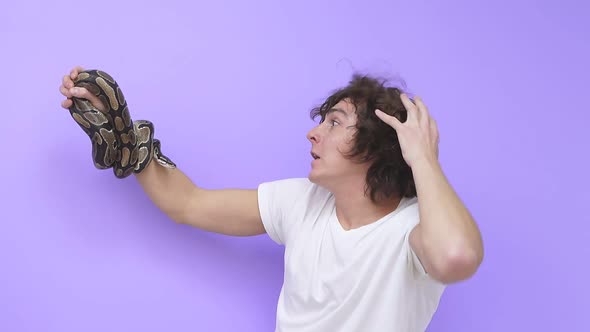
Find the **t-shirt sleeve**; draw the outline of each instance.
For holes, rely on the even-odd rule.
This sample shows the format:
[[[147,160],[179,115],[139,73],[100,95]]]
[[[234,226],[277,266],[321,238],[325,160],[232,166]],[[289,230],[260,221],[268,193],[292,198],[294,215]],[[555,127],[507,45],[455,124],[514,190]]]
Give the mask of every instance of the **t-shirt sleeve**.
[[[288,241],[289,233],[296,221],[298,213],[292,213],[297,203],[304,199],[311,186],[311,182],[305,178],[295,178],[293,179],[287,179],[268,182],[263,183],[258,186],[258,197],[259,209],[263,224],[266,231],[270,238],[275,242],[281,245],[285,245]]]
[[[417,226],[418,222],[414,223],[407,231],[404,238],[404,245],[408,254],[408,261],[416,273],[421,277],[427,275],[425,268],[416,253],[413,249],[410,242],[410,235],[412,230]]]
[[[429,276],[424,266],[420,260],[417,254],[413,249],[410,242],[410,235],[413,229],[419,224],[420,220],[419,209],[418,204],[416,200],[414,200],[415,203],[408,207],[409,217],[410,219],[405,233],[404,240],[404,244],[403,244],[406,250],[404,251],[408,253],[408,262],[415,273],[420,277]]]

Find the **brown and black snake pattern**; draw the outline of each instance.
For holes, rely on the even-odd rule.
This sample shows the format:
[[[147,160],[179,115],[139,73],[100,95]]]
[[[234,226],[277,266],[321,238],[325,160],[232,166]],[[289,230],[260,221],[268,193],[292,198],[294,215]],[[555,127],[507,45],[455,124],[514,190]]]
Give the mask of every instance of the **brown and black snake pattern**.
[[[154,126],[150,121],[144,120],[132,121],[126,100],[120,88],[114,79],[104,71],[98,70],[86,70],[79,73],[74,85],[78,87],[84,87],[91,93],[98,97],[106,108],[105,113],[98,110],[86,99],[72,97],[73,103],[69,110],[72,117],[89,137],[92,143],[92,157],[96,168],[101,169],[113,168],[113,172],[117,178],[126,178],[134,172],[139,174],[154,158],[161,165],[168,168],[176,168],[175,164],[167,157],[162,154],[160,141],[154,138]]]

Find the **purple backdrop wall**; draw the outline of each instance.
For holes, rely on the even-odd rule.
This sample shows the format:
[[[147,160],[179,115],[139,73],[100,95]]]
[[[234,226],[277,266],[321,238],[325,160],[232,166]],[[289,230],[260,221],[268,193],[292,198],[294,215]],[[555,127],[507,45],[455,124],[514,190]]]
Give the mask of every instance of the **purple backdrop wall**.
[[[295,3],[226,1],[212,2],[173,1],[87,2],[58,0],[2,3],[0,13],[2,56],[2,119],[0,123],[2,198],[0,241],[0,331],[272,331],[275,321],[275,307],[282,280],[282,250],[265,236],[250,238],[225,237],[174,224],[152,205],[133,177],[121,181],[92,167],[89,140],[60,106],[59,81],[75,65],[103,69],[114,75],[124,90],[134,118],[152,120],[164,149],[197,184],[207,188],[253,188],[263,181],[307,175],[310,159],[305,134],[313,124],[307,111],[335,88],[345,84],[354,70],[405,78],[410,91],[423,97],[438,122],[441,134],[441,162],[449,178],[476,217],[485,238],[486,259],[474,279],[448,287],[428,331],[589,331],[590,290],[587,285],[590,230],[586,208],[590,202],[587,127],[590,120],[587,97],[590,55],[588,5],[583,2],[496,1],[484,4],[467,1],[299,1]]]

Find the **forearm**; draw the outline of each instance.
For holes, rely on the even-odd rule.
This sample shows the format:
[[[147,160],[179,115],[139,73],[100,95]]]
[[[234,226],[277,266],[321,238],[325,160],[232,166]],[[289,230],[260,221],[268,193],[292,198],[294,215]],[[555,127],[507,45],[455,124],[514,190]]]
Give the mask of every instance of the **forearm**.
[[[197,189],[196,185],[178,168],[170,169],[161,166],[154,160],[141,172],[135,176],[145,192],[156,206],[167,215],[176,222],[181,222],[191,194]]]
[[[172,169],[163,167],[152,161],[140,174],[136,174],[136,177],[146,193],[155,205],[177,223],[188,225],[204,230],[216,233],[237,236],[257,235],[265,232],[258,206],[258,193],[256,189],[225,189],[209,190],[198,187],[178,168]]]
[[[477,226],[470,213],[460,199],[446,178],[438,161],[424,161],[416,165],[413,169],[419,203],[420,223],[420,240],[427,260],[440,271],[453,271],[460,274],[470,274],[476,269],[483,257],[483,247],[480,233]]]

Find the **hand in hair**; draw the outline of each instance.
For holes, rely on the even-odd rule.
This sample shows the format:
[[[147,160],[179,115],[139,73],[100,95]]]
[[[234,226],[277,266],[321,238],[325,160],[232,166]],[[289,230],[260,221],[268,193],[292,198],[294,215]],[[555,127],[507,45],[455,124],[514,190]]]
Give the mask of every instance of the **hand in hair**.
[[[422,101],[420,97],[414,97],[415,104],[405,94],[401,94],[401,99],[408,113],[407,120],[403,123],[393,116],[387,114],[379,110],[375,111],[376,115],[395,130],[397,134],[404,159],[409,166],[413,168],[418,163],[424,161],[429,162],[438,161],[438,154],[439,132],[435,121],[429,113],[427,108]]]

